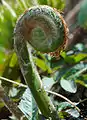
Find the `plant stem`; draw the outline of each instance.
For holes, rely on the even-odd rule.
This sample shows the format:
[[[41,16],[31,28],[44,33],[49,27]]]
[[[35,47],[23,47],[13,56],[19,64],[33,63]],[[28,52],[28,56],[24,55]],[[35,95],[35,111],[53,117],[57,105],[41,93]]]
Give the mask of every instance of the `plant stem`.
[[[47,92],[55,95],[62,98],[72,105],[74,107],[75,107],[78,112],[80,112],[80,110],[74,103],[64,96],[55,92],[46,90]]]
[[[16,82],[12,80],[5,78],[0,76],[0,80],[2,80],[15,84],[20,86],[23,87],[27,88],[27,86],[21,83]]]
[[[80,110],[74,103],[64,96],[58,93],[52,91],[46,90],[45,91],[49,93],[57,96],[65,100],[71,104],[72,106],[76,108],[79,113],[80,111]],[[27,85],[25,85],[21,83],[16,82],[6,78],[2,77],[0,77],[1,80],[4,80],[12,83],[18,85],[22,87],[27,88]],[[82,102],[85,100],[81,101]]]
[[[20,34],[19,32],[15,34],[14,42],[15,46],[14,46],[18,57],[19,63],[21,70],[22,73],[26,82],[32,93],[35,99],[37,104],[43,115],[47,118],[51,118],[53,120],[59,120],[59,118],[57,112],[54,107],[54,106],[50,100],[42,84],[42,82],[39,75],[33,62],[31,53],[31,49],[29,49],[27,45],[29,44],[27,43],[22,39],[20,38],[23,38]]]

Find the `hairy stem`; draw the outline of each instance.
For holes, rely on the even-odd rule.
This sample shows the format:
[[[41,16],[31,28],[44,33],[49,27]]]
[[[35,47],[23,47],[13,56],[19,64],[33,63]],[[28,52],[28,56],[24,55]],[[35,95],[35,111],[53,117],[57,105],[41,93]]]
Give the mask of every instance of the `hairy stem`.
[[[15,38],[15,50],[16,50],[19,61],[20,67],[25,80],[29,87],[35,99],[38,106],[42,113],[45,117],[50,118],[51,116],[52,120],[58,120],[58,115],[55,109],[48,96],[43,87],[41,80],[34,64],[32,59],[31,50],[27,48],[27,43],[21,39],[21,41],[19,38],[19,40]],[[21,50],[20,48],[21,46]]]

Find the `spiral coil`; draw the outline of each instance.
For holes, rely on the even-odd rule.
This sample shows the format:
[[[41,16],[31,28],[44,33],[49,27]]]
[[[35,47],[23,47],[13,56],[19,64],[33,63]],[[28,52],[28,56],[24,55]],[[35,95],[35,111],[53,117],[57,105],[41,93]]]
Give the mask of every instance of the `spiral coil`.
[[[15,32],[16,34],[16,32],[21,34],[22,35],[24,40],[29,42],[34,49],[43,53],[51,53],[49,54],[56,57],[59,56],[61,49],[62,51],[65,47],[66,41],[67,41],[67,37],[68,29],[64,20],[60,13],[55,9],[52,8],[48,6],[44,5],[45,6],[35,6],[30,8],[26,11],[24,13],[18,20],[16,25]]]

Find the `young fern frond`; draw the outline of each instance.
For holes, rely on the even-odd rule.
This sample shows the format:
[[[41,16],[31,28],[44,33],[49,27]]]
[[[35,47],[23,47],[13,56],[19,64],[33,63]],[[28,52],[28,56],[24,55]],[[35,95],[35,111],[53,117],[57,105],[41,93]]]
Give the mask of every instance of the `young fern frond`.
[[[58,56],[60,51],[64,48],[67,38],[67,28],[64,20],[58,11],[50,7],[46,6],[36,6],[29,9],[18,19],[14,32],[14,47],[18,57],[20,68],[25,80],[31,91],[35,99],[38,106],[42,113],[46,118],[50,118],[53,120],[59,120],[59,118],[54,106],[50,100],[46,92],[43,87],[41,79],[37,71],[33,61],[31,52],[31,48],[29,48],[29,44],[36,50],[41,52],[44,53],[49,53],[53,56],[57,57]]]

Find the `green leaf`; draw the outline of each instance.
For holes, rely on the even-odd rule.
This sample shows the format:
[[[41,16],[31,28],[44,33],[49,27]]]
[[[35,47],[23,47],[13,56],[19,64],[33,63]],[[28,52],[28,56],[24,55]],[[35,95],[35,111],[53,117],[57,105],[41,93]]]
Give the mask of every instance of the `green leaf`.
[[[83,72],[87,70],[87,64],[81,63],[80,63],[76,65],[69,70],[64,76],[64,78],[67,78],[68,80],[73,79],[75,79],[80,76]]]
[[[81,51],[83,51],[85,49],[85,45],[81,44],[83,43],[79,43],[75,45],[75,49]]]
[[[83,74],[75,80],[77,84],[78,83],[82,85],[87,88],[87,74]]]
[[[36,120],[35,116],[36,116],[38,109],[37,111],[37,107],[33,97],[32,96],[29,88],[27,88],[24,93],[20,102],[18,106],[19,108],[24,114],[28,119],[29,120]]]
[[[81,53],[77,54],[75,57],[75,55],[73,56],[74,58],[75,63],[77,63],[81,61],[82,60],[86,59],[87,58],[87,54],[85,53]]]
[[[52,71],[50,67],[44,60],[34,57],[34,62],[35,60],[36,65],[44,71],[47,71],[48,73],[52,73]]]
[[[66,80],[62,78],[60,82],[62,88],[69,92],[74,93],[76,93],[77,89],[77,87],[75,81],[71,80]]]
[[[82,53],[74,54],[69,56],[64,52],[60,55],[64,58],[65,62],[72,64],[74,64],[80,62],[82,60],[86,59],[87,57],[87,53]]]
[[[17,88],[13,87],[12,87],[9,92],[9,96],[13,97],[17,95],[18,91]]]
[[[78,79],[77,78],[76,83],[78,83],[82,85],[87,88],[87,81],[85,84],[85,80],[84,82],[81,78],[81,80]]]
[[[78,118],[80,115],[78,111],[74,109],[70,109],[65,111],[70,114],[72,116],[76,118]]]
[[[13,53],[12,57],[9,64],[9,67],[14,67],[15,66],[17,62],[17,58],[16,53]]]
[[[15,80],[14,81],[19,79],[20,74],[21,76],[19,68],[17,64],[13,67],[11,67],[9,66],[13,53],[14,52],[10,53],[9,53],[6,60],[4,64],[4,66],[1,76],[2,76],[11,80]],[[6,81],[3,81],[2,79],[2,85],[8,87],[10,90],[10,88],[12,85],[12,84]]]
[[[69,56],[64,52],[62,52],[61,55],[63,57],[65,62],[73,64],[71,63],[74,63],[74,57],[70,56]]]
[[[66,102],[60,102],[62,103],[58,103],[58,111],[63,111],[64,109],[71,108],[72,107],[70,103]]]
[[[47,77],[43,77],[42,81],[44,86],[46,89],[50,89],[54,83],[54,81],[52,77],[51,78]]]
[[[66,89],[64,90],[68,91],[72,93],[75,93],[77,89],[77,87],[75,81],[83,72],[87,70],[87,64],[79,63],[81,64],[78,64],[73,67],[65,73],[62,77],[60,81],[60,83],[63,89]]]

